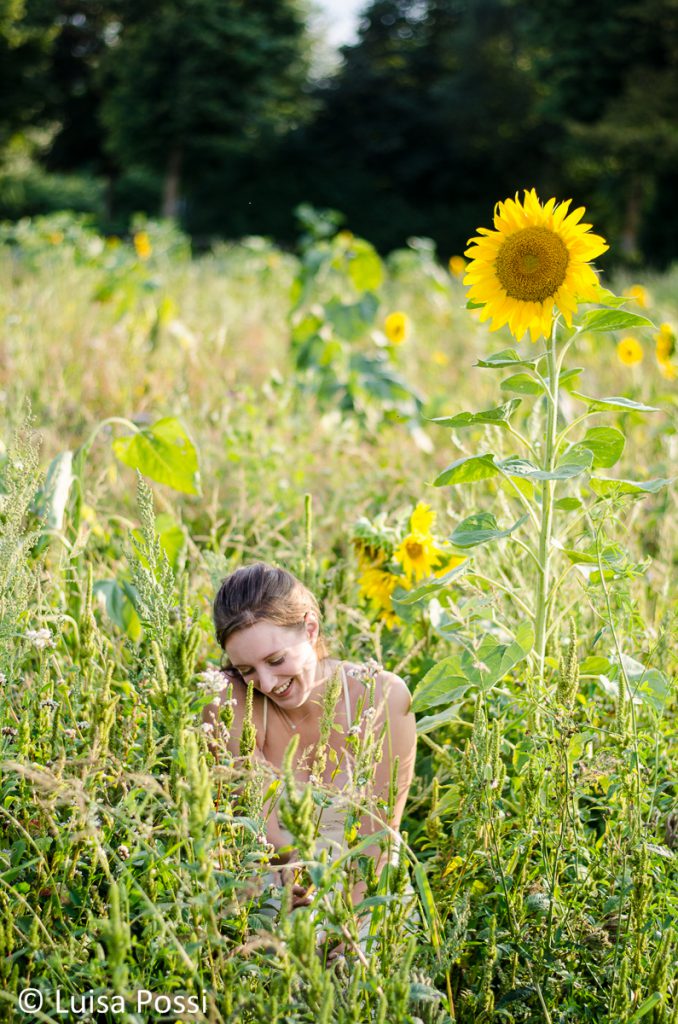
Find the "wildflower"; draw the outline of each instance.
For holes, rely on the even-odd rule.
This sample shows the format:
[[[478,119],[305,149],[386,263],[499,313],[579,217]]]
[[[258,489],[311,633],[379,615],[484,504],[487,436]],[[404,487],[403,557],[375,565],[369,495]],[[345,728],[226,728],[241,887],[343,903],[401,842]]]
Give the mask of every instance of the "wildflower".
[[[395,560],[402,564],[408,583],[414,575],[415,582],[431,574],[432,570],[439,560],[439,552],[435,544],[434,538],[428,533],[417,531],[411,531],[403,540],[394,553]]]
[[[456,277],[462,277],[466,268],[466,261],[461,255],[454,255],[450,257],[448,265],[451,274]]]
[[[431,361],[436,365],[442,367],[449,365],[449,359],[448,355],[444,352],[440,350],[435,350],[431,355]]]
[[[373,707],[369,707],[364,711],[364,716],[368,721],[372,719],[376,714],[376,709]]]
[[[152,247],[149,235],[145,230],[134,233],[133,240],[134,247],[137,255],[140,260],[145,260],[149,259],[152,253]]]
[[[568,214],[571,199],[557,205],[554,197],[542,206],[534,189],[524,191],[523,203],[516,197],[497,204],[494,217],[494,229],[478,228],[479,235],[471,239],[465,255],[471,258],[464,281],[469,287],[469,299],[483,306],[480,321],[492,319],[491,331],[506,324],[519,341],[529,329],[532,341],[550,334],[555,306],[562,314],[569,327],[579,300],[594,301],[598,294],[598,279],[588,263],[609,248],[602,237],[589,233],[591,225],[579,223],[585,211],[583,206]]]
[[[63,733],[64,737],[68,739],[73,739],[77,736],[75,728],[64,728]]]
[[[210,734],[214,732],[214,728],[213,723],[203,722],[200,727],[203,733]]]
[[[3,726],[1,732],[2,735],[13,739],[18,735],[18,731],[15,727],[9,726]]]
[[[129,848],[125,844],[121,844],[117,850],[117,854],[119,858],[123,861],[128,860],[131,854]]]
[[[656,344],[656,358],[659,363],[668,361],[674,353],[676,340],[674,332],[671,326],[667,321],[660,324],[658,333],[654,337]]]
[[[51,244],[56,246],[60,244],[64,241],[64,236],[63,232],[59,231],[53,231],[48,235],[48,239]]]
[[[214,667],[210,667],[199,674],[199,688],[208,693],[220,693],[229,687],[230,681],[223,671]]]
[[[36,630],[27,630],[25,634],[25,639],[29,641],[36,649],[41,650],[55,646],[54,645],[51,632],[48,628],[43,628]]]
[[[405,312],[397,311],[386,316],[384,323],[384,332],[389,341],[394,345],[400,345],[409,337],[411,323],[409,318]]]
[[[76,723],[79,730],[84,731],[82,730],[86,730],[89,728],[89,724],[90,723],[85,720],[81,720]]]
[[[632,336],[626,336],[621,339],[617,346],[617,355],[621,363],[627,366],[635,365],[641,362],[643,358],[643,350],[642,346],[638,340]]]
[[[647,290],[640,284],[634,284],[629,287],[625,293],[625,295],[634,300],[637,305],[641,308],[646,309],[649,303]]]
[[[659,361],[659,366],[660,372],[665,379],[671,381],[675,380],[678,375],[678,370],[669,360]]]
[[[59,706],[58,702],[50,698],[40,701],[40,708],[46,707],[54,711]]]

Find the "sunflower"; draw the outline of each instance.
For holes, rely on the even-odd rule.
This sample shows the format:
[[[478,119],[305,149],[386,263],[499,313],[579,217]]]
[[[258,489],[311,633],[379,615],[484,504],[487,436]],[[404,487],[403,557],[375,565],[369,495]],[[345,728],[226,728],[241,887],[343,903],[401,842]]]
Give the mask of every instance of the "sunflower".
[[[391,628],[397,623],[397,617],[392,607],[391,595],[397,586],[407,586],[406,580],[389,572],[376,567],[366,569],[358,579],[360,591],[373,605],[380,618]]]
[[[492,319],[491,331],[506,324],[519,341],[528,329],[533,341],[550,334],[555,305],[570,325],[579,300],[596,301],[599,281],[589,263],[608,248],[603,238],[590,232],[591,225],[579,223],[585,211],[583,206],[568,214],[571,199],[557,205],[553,197],[543,206],[533,190],[525,190],[522,205],[517,196],[496,205],[494,219],[494,229],[478,228],[479,235],[469,240],[470,247],[465,253],[471,260],[463,283],[470,286],[468,299],[483,306],[480,317],[481,321]]]
[[[449,258],[448,266],[451,274],[456,277],[462,277],[466,269],[466,261],[462,256],[454,255]]]
[[[419,502],[414,509],[410,517],[410,528],[412,532],[426,534],[430,533],[432,527],[435,521],[436,513],[425,503]]]
[[[440,554],[436,546],[434,538],[429,534],[418,531],[411,531],[396,549],[394,553],[394,559],[401,564],[409,583],[414,576],[415,582],[431,574],[433,568],[439,563]]]
[[[410,320],[406,313],[400,311],[396,311],[386,316],[384,323],[384,332],[386,336],[391,344],[398,345],[402,344],[407,338],[410,332]]]
[[[632,336],[626,336],[620,340],[617,346],[617,355],[621,363],[627,366],[632,366],[641,362],[643,358],[643,349],[641,344],[637,339]]]
[[[649,299],[647,291],[643,285],[639,284],[634,284],[627,289],[625,293],[626,296],[634,300],[639,307],[644,309],[648,308],[649,303]]]
[[[140,260],[148,260],[152,254],[152,246],[149,235],[145,230],[134,233],[133,240],[134,247],[137,255]]]

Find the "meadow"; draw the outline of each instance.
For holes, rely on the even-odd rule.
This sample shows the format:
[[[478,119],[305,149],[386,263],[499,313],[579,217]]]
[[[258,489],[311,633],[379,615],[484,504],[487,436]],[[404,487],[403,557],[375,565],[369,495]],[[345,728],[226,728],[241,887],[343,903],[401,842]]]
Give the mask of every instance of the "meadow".
[[[673,334],[678,323],[678,267],[663,274],[617,271],[602,282],[611,293],[588,305],[560,350],[490,330],[467,300],[460,257],[441,263],[425,238],[381,259],[370,244],[308,209],[297,253],[253,237],[193,257],[188,240],[166,222],[137,222],[127,240],[102,238],[80,218],[62,213],[0,229],[1,408],[0,491],[0,1020],[62,1021],[55,993],[74,1020],[254,1022],[584,1022],[678,1024],[678,752],[675,673],[676,599],[676,376]],[[346,802],[346,858],[315,857],[313,816],[329,795],[288,785],[285,810],[317,891],[311,907],[271,911],[264,813],[272,793],[249,759],[213,758],[200,717],[220,655],[212,630],[211,601],[222,576],[253,559],[275,562],[304,577],[321,601],[330,648],[344,659],[379,663],[403,676],[412,690],[419,731],[416,776],[405,815],[400,861],[377,878],[371,860],[360,856],[360,789]],[[368,882],[364,906],[350,907],[341,893],[356,872]],[[358,941],[359,915],[372,914],[368,943]],[[332,939],[343,942],[345,957],[328,964]]]

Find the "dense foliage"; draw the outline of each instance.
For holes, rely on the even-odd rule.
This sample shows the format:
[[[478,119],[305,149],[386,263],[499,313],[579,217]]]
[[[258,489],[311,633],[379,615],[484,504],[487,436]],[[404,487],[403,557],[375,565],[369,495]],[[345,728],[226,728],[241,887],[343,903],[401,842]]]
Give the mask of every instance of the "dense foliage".
[[[526,615],[536,590],[529,527],[516,519],[515,502],[539,516],[539,471],[503,476],[522,436],[539,460],[547,408],[542,347],[491,335],[465,303],[459,278],[439,265],[423,239],[382,261],[371,245],[308,210],[298,258],[255,238],[191,259],[186,239],[166,223],[136,224],[131,245],[99,236],[86,222],[61,215],[5,228],[0,256],[3,408],[0,521],[0,1017],[15,1020],[17,994],[28,985],[40,991],[45,1014],[85,995],[122,999],[135,1023],[139,991],[207,999],[197,1020],[295,1022],[580,1021],[673,1024],[678,1020],[678,963],[676,947],[678,819],[675,664],[675,498],[667,482],[675,456],[675,274],[615,282],[629,297],[617,313],[594,308],[573,344],[578,366],[563,371],[558,430],[570,429],[572,445],[556,468],[558,526],[551,547],[558,598],[540,656]],[[355,663],[373,658],[404,676],[415,695],[420,746],[399,863],[378,879],[360,852],[361,790],[343,795],[352,861],[314,857],[314,824],[327,792],[289,785],[285,811],[317,890],[311,907],[277,911],[267,888],[268,849],[263,829],[267,781],[247,771],[252,738],[246,729],[241,764],[211,755],[200,719],[219,657],[210,622],[210,601],[221,575],[254,557],[277,561],[306,577],[321,599],[331,647]],[[351,870],[367,877],[367,899],[354,911],[342,896]],[[328,943],[344,941],[346,959],[327,967]],[[383,590],[374,571],[398,575],[398,589]],[[370,938],[358,942],[359,914],[372,916]],[[355,751],[369,775],[370,750]],[[593,409],[598,427],[576,422]]]

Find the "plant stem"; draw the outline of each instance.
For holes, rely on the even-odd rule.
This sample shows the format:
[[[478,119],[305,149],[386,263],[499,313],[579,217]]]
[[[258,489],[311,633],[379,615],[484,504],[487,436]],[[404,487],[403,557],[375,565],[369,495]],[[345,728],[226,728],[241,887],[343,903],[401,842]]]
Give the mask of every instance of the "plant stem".
[[[550,554],[553,520],[553,497],[555,480],[544,480],[542,484],[541,516],[538,558],[539,563],[535,611],[535,650],[539,679],[544,683],[544,667],[547,633],[547,610],[549,598],[550,570]],[[554,320],[547,355],[549,388],[546,393],[547,411],[547,419],[544,456],[542,470],[549,472],[553,471],[556,449],[557,425],[559,390],[559,367],[556,354],[556,340],[557,320]]]

